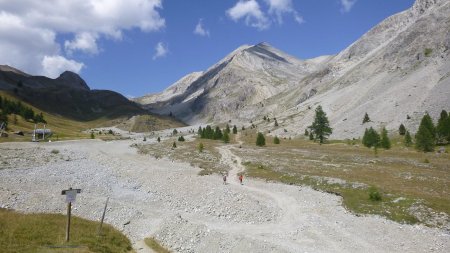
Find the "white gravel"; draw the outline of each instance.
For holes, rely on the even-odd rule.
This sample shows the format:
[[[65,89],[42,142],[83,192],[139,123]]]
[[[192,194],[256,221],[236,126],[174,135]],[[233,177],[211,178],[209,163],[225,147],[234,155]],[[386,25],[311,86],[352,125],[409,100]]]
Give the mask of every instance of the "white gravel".
[[[230,184],[223,185],[220,175],[197,176],[199,169],[165,159],[156,160],[150,155],[138,155],[135,149],[130,147],[134,140],[107,142],[95,140],[46,143],[0,143],[0,207],[14,209],[25,212],[40,212],[65,213],[65,205],[61,190],[71,187],[83,189],[74,206],[73,214],[93,220],[100,219],[106,197],[110,197],[106,221],[125,233],[139,248],[143,238],[153,236],[174,252],[446,252],[450,247],[450,235],[446,231],[419,226],[403,225],[375,216],[356,217],[342,208],[340,197],[315,191],[308,188],[244,179],[244,185],[239,185],[235,176],[241,169],[240,159],[233,154],[232,147],[220,149],[223,161],[234,168],[230,173]],[[59,154],[52,154],[51,150],[58,150]],[[155,140],[150,138],[147,143]]]

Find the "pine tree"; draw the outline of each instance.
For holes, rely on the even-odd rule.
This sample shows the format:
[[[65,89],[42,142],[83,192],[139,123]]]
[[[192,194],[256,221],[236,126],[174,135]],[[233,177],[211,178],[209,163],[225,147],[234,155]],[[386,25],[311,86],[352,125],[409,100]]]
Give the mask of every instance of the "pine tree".
[[[406,147],[410,147],[413,143],[412,144],[412,139],[410,134],[409,131],[406,131],[404,141],[404,143]]]
[[[178,133],[177,129],[174,129],[173,131],[173,135],[177,135]]]
[[[158,144],[161,140],[160,137],[157,138]]]
[[[368,129],[366,129],[364,135],[362,139],[362,144],[367,147],[369,148],[374,147],[376,148],[380,146],[380,137],[376,130],[371,127]]]
[[[421,121],[418,131],[415,136],[416,140],[416,149],[426,152],[430,152],[434,150],[435,142],[436,138],[435,137],[435,128],[431,118],[427,113],[426,115],[424,115]]]
[[[313,132],[316,139],[319,139],[319,143],[322,144],[332,132],[332,128],[330,127],[328,119],[325,112],[323,111],[321,106],[320,105],[316,108],[315,113],[315,117],[314,121],[310,127],[309,127],[312,133]]]
[[[406,131],[406,129],[404,125],[402,123],[399,127],[399,134],[401,135],[405,135]]]
[[[95,138],[94,132],[91,132],[90,134],[90,138],[92,139],[96,139]]]
[[[179,136],[178,141],[180,142],[184,142],[185,140],[186,139],[182,136]]]
[[[264,135],[260,132],[258,132],[256,143],[256,145],[261,147],[264,146],[265,146],[265,139]]]
[[[225,131],[226,132],[229,134],[231,133],[231,131],[229,126],[227,123]]]
[[[277,127],[279,126],[277,120],[275,120],[274,126]]]
[[[217,126],[213,134],[213,138],[214,140],[218,140],[222,139],[223,134],[220,128]]]
[[[175,141],[174,140],[172,147],[172,148],[176,148],[177,146]]]
[[[201,126],[199,126],[197,133],[199,137],[200,135],[201,138],[203,138],[203,137],[201,137],[202,135],[203,131]]]
[[[273,140],[274,144],[280,144],[280,140],[276,135]]]
[[[381,137],[380,146],[385,149],[389,149],[391,148],[391,144],[390,140],[388,136],[388,132],[387,132],[386,128],[383,127],[382,131],[381,132]]]
[[[309,140],[314,140],[314,135],[312,131],[309,133]]]
[[[446,140],[449,134],[449,128],[448,124],[449,120],[449,116],[447,112],[448,111],[442,110],[436,129],[438,141],[442,143]]]
[[[305,129],[304,135],[307,136],[309,136],[309,133],[307,129]]]
[[[367,111],[365,114],[362,122],[363,124],[371,121],[367,113]]]
[[[230,142],[230,138],[228,132],[226,131],[225,130],[222,137],[222,141],[225,143],[229,143]]]
[[[236,125],[234,125],[233,128],[232,132],[233,130],[233,134],[237,134],[237,130],[238,132]]]

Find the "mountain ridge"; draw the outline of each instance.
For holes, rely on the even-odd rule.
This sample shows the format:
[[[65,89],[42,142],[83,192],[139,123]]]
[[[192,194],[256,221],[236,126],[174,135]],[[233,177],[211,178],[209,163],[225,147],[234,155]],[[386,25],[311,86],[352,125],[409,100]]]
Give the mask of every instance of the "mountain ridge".
[[[260,130],[268,131],[281,136],[302,134],[312,120],[314,108],[320,103],[329,115],[331,121],[335,128],[333,138],[357,138],[361,136],[366,126],[361,126],[360,120],[367,111],[374,121],[370,125],[377,127],[385,127],[394,132],[402,122],[412,131],[416,131],[421,115],[427,112],[437,117],[441,109],[450,109],[450,85],[448,77],[450,69],[448,62],[450,43],[450,2],[439,0],[417,0],[411,8],[387,18],[371,29],[359,39],[336,55],[304,60],[297,59],[265,43],[240,47],[212,66],[187,87],[185,94],[165,100],[158,100],[154,103],[142,104],[152,112],[164,114],[171,112],[188,123],[215,123],[226,122],[231,119],[240,125],[259,120],[264,116],[275,117],[281,122],[279,129],[261,122]],[[144,99],[138,98],[138,102]]]

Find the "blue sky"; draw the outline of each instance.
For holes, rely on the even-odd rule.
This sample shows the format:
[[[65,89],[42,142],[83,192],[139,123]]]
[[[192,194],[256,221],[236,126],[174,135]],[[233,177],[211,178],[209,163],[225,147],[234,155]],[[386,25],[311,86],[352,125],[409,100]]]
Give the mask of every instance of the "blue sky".
[[[81,6],[77,0],[56,0],[55,11],[49,12],[49,8],[31,4],[32,0],[25,0],[18,3],[0,3],[0,64],[9,64],[34,74],[57,76],[64,68],[79,72],[91,88],[114,90],[128,96],[140,96],[148,93],[159,92],[183,76],[191,72],[204,70],[241,45],[267,42],[275,47],[301,59],[337,53],[348,46],[375,25],[390,15],[404,10],[412,6],[414,0],[224,0],[122,0],[99,1]],[[11,33],[1,23],[10,25],[25,32],[37,37],[33,40],[41,43],[31,43],[29,37],[22,40]],[[42,18],[29,14],[42,11]],[[52,15],[60,19],[48,19]],[[155,52],[159,45],[159,55]],[[53,23],[47,20],[60,20]],[[95,0],[85,0],[88,3]]]

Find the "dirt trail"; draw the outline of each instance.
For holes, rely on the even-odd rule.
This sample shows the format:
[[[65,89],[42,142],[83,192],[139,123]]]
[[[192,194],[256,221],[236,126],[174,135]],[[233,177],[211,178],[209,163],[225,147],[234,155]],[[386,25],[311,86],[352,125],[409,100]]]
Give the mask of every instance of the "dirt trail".
[[[100,216],[106,196],[110,196],[110,204],[107,212],[106,221],[125,233],[133,242],[137,252],[152,252],[142,245],[145,237],[154,237],[174,252],[430,252],[445,252],[450,246],[450,236],[443,231],[419,226],[402,225],[377,216],[356,217],[342,208],[340,197],[315,191],[309,188],[271,183],[244,177],[244,185],[240,185],[236,175],[244,170],[241,159],[232,152],[239,145],[227,145],[219,147],[221,162],[231,167],[228,185],[223,185],[219,175],[198,176],[199,169],[166,159],[156,159],[151,156],[139,155],[131,145],[142,142],[142,137],[135,140],[107,142],[86,140],[74,142],[0,144],[0,150],[20,165],[14,168],[0,169],[0,206],[28,212],[55,212],[64,213],[65,205],[59,191],[71,185],[84,190],[79,196],[73,214],[97,221]],[[46,160],[38,164],[28,158],[18,161],[16,151],[39,146],[33,151],[37,160]],[[146,144],[158,145],[155,139],[148,138]],[[59,154],[50,153],[55,149],[60,150]]]

